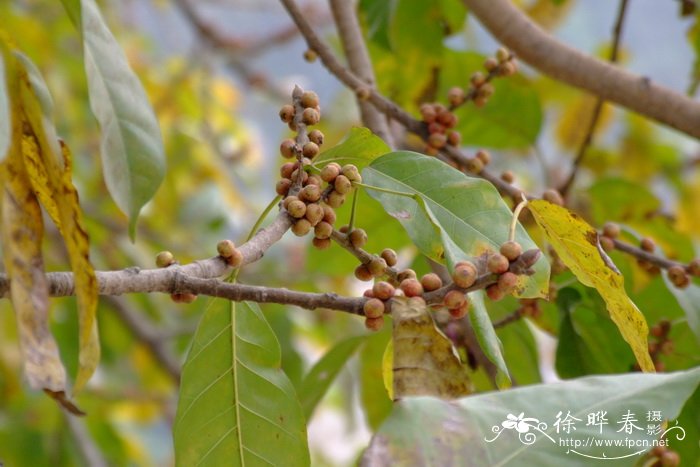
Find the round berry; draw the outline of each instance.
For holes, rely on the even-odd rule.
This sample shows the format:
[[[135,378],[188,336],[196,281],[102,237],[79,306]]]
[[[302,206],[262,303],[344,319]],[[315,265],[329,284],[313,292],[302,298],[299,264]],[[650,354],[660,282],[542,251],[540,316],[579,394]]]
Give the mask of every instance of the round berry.
[[[349,240],[351,244],[355,248],[362,248],[366,243],[368,238],[366,232],[362,229],[355,229],[349,233]]]
[[[302,152],[303,156],[312,159],[315,157],[319,154],[319,147],[316,143],[310,141],[306,143],[305,143],[302,149]]]
[[[468,172],[475,174],[481,173],[484,168],[483,162],[478,158],[474,157],[466,160],[465,167]]]
[[[429,273],[422,276],[421,281],[421,285],[423,286],[424,290],[428,292],[436,290],[442,287],[442,282],[441,277],[434,273]]]
[[[301,237],[309,233],[311,229],[311,223],[307,219],[303,218],[296,221],[291,229],[294,234]]]
[[[447,144],[448,144],[452,146],[459,146],[461,143],[461,134],[457,131],[452,130],[447,133]]]
[[[374,296],[375,297],[382,300],[387,300],[394,296],[395,291],[395,287],[389,283],[385,281],[380,281],[375,283],[372,289]]]
[[[700,258],[696,258],[689,262],[688,267],[687,265],[687,270],[689,274],[696,277],[700,277]]]
[[[305,216],[306,210],[306,205],[302,200],[297,199],[288,203],[287,210],[290,215],[295,218],[300,219]]]
[[[160,268],[164,268],[169,266],[175,263],[174,255],[169,251],[163,251],[158,253],[156,257],[155,262],[156,266]]]
[[[305,108],[314,108],[320,105],[319,97],[315,92],[311,91],[305,91],[302,95],[300,99],[301,105]]]
[[[515,176],[513,172],[509,170],[505,170],[507,171],[502,172],[500,176],[501,180],[502,180],[507,183],[511,184],[515,181]]]
[[[690,280],[683,267],[678,265],[674,265],[669,267],[667,271],[669,279],[676,287],[680,288],[684,288],[688,286],[690,282]]]
[[[518,276],[511,272],[505,272],[499,276],[497,284],[499,289],[505,294],[508,294],[514,291],[517,285],[518,281]]]
[[[374,295],[373,290],[371,289],[367,289],[363,292],[363,296],[367,298],[375,298]]]
[[[456,115],[451,112],[447,111],[438,115],[438,122],[443,125],[447,128],[452,128],[456,126],[458,119]]]
[[[332,191],[330,194],[329,192],[326,202],[329,206],[336,209],[340,207],[345,201],[345,195],[340,194],[336,191]]]
[[[483,67],[488,71],[492,71],[498,66],[498,62],[495,58],[491,57],[490,57],[485,60]]]
[[[603,236],[613,239],[617,238],[620,234],[621,230],[619,225],[615,223],[611,222],[606,222],[603,227],[602,232]]]
[[[217,243],[217,251],[220,256],[224,258],[228,258],[232,256],[236,250],[234,242],[230,240],[223,240]]]
[[[487,263],[487,267],[489,271],[495,274],[501,274],[507,271],[509,267],[509,261],[504,255],[500,254],[492,254],[488,259]]]
[[[324,213],[322,207],[318,204],[313,203],[307,205],[306,209],[305,218],[308,220],[312,227],[316,226],[320,223],[323,218]]]
[[[306,184],[308,181],[309,176],[307,172],[303,170],[295,169],[293,173],[292,174],[292,180],[297,180],[301,174],[301,178],[302,184]]]
[[[475,282],[477,278],[477,270],[474,264],[470,262],[464,261],[456,264],[455,269],[452,275],[453,282],[459,287],[464,288],[468,288],[472,286]]]
[[[342,175],[338,175],[334,181],[334,187],[335,191],[343,195],[348,194],[352,189],[352,184],[346,176]]]
[[[291,195],[292,196],[288,196],[283,200],[282,205],[284,208],[288,210],[289,204],[290,204],[294,201],[298,201],[299,200],[297,196]]]
[[[380,299],[376,298],[370,298],[364,303],[363,308],[364,313],[367,318],[380,318],[383,316],[385,309],[385,305]]]
[[[397,279],[399,283],[407,279],[416,279],[417,277],[416,272],[412,269],[404,269],[397,274]]]
[[[423,121],[429,124],[435,121],[437,117],[437,113],[433,105],[425,103],[421,105],[419,110]]]
[[[377,277],[383,275],[386,271],[387,265],[386,261],[382,258],[378,257],[374,257],[368,264],[368,268],[373,276]]]
[[[471,75],[470,80],[471,84],[476,87],[479,87],[486,82],[486,79],[483,73],[479,71],[478,71],[476,72],[475,72]]]
[[[458,308],[462,306],[467,300],[466,295],[462,291],[456,290],[450,290],[445,296],[443,300],[444,305],[449,309]]]
[[[605,236],[601,236],[600,238],[599,236],[599,242],[604,251],[609,252],[613,251],[615,248],[614,240],[609,237]]]
[[[302,122],[307,125],[316,125],[320,120],[320,115],[318,111],[314,108],[305,108],[302,114]]]
[[[326,249],[330,247],[331,245],[331,240],[328,238],[320,238],[314,237],[312,241],[313,246],[320,250]]]
[[[322,191],[318,185],[308,184],[301,189],[298,195],[299,199],[303,201],[308,202],[314,203],[320,200]]]
[[[423,288],[421,284],[417,279],[413,278],[402,280],[399,286],[404,293],[408,297],[412,297],[419,296],[423,294]]]
[[[182,294],[178,294],[179,298],[178,302],[187,304],[191,303],[195,301],[197,297],[197,295],[190,293],[180,293]]]
[[[283,178],[287,179],[291,179],[292,172],[297,168],[297,164],[293,162],[285,162],[280,168],[280,176]]]
[[[362,179],[356,166],[352,164],[347,164],[341,168],[341,173],[345,176],[352,182],[356,182],[361,183]]]
[[[292,184],[291,180],[287,178],[282,178],[276,183],[275,190],[277,194],[281,196],[285,196],[287,195]]]
[[[450,308],[449,310],[450,316],[454,319],[460,319],[466,316],[469,310],[469,301],[465,300],[464,304],[457,308]]]
[[[377,331],[381,330],[384,324],[384,320],[383,316],[378,318],[366,318],[365,321],[365,326],[368,330],[373,331]]]
[[[354,270],[354,274],[357,279],[363,281],[368,281],[372,280],[373,276],[365,264],[361,264]]]
[[[681,461],[680,457],[678,453],[674,451],[668,450],[661,455],[660,459],[661,467],[675,467],[679,465]],[[663,372],[663,369],[659,370]]]
[[[293,105],[287,104],[282,106],[279,112],[280,119],[285,123],[287,123],[291,122],[295,114],[295,109]]]
[[[462,88],[458,87],[453,87],[449,89],[447,96],[448,100],[453,107],[457,107],[463,103],[465,99],[465,92]]]
[[[447,143],[447,136],[442,133],[431,133],[428,138],[428,144],[432,147],[439,149],[443,148]]]
[[[489,152],[485,150],[481,149],[476,152],[475,157],[479,159],[483,164],[484,166],[488,165],[491,161],[491,156]]]
[[[489,298],[493,301],[498,301],[502,299],[505,295],[505,293],[499,288],[497,284],[492,284],[486,288],[486,293]]]
[[[340,165],[332,162],[327,165],[321,169],[320,176],[322,180],[329,183],[333,182],[340,173],[341,169]]]
[[[323,205],[324,214],[323,221],[328,223],[332,225],[336,222],[336,216],[335,212],[332,207],[331,207],[327,205]]]
[[[362,101],[364,101],[368,100],[371,96],[371,92],[370,88],[366,87],[360,87],[355,90],[355,94],[358,99]]]
[[[315,225],[314,236],[320,239],[329,239],[333,231],[333,228],[331,224],[325,221],[322,221]]]
[[[293,158],[295,155],[296,142],[292,139],[286,139],[281,142],[280,147],[280,151],[281,155],[285,158]]]
[[[320,146],[323,144],[324,140],[324,135],[320,130],[316,129],[310,131],[308,135],[310,141]]]
[[[543,194],[543,199],[549,202],[560,206],[564,206],[564,201],[560,193],[555,189],[547,189]]]
[[[651,238],[645,237],[641,239],[640,244],[640,248],[644,251],[651,253],[653,253],[655,249],[655,243]]]
[[[511,76],[517,72],[517,65],[515,61],[511,60],[500,65],[500,75],[505,77],[510,76]]]
[[[500,47],[497,51],[495,56],[498,61],[502,63],[508,61],[510,57],[510,54],[508,50],[502,47]]]
[[[501,245],[500,249],[500,253],[504,256],[510,261],[516,260],[522,253],[522,248],[520,244],[516,241],[507,241]]]
[[[392,267],[396,265],[398,260],[397,254],[394,250],[389,248],[385,248],[381,253],[380,255],[385,261],[388,266]]]

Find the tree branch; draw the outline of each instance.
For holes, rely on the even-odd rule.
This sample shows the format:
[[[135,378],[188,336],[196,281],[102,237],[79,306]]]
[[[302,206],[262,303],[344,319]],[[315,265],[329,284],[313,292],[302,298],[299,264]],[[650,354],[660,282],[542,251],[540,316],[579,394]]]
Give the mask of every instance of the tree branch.
[[[331,9],[345,54],[351,71],[360,78],[365,81],[366,85],[373,88],[376,82],[371,62],[356,14],[356,1],[344,0],[330,0]],[[371,104],[358,96],[357,100],[363,124],[384,140],[391,147],[395,146],[385,116],[381,113]]]
[[[545,32],[530,20],[508,0],[463,0],[464,4],[497,39],[512,50],[523,60],[544,73],[560,81],[585,90],[605,99],[665,124],[696,138],[700,138],[700,103],[667,88],[653,83],[646,77],[635,75],[562,44]]]

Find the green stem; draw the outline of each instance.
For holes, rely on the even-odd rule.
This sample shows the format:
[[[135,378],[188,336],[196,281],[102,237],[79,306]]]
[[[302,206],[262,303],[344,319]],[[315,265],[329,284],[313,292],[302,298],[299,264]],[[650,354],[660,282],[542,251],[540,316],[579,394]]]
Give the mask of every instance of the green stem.
[[[351,212],[349,223],[348,232],[352,232],[354,225],[356,213],[357,204],[357,200],[359,195],[359,190],[355,189],[353,193]]]
[[[402,192],[384,188],[377,187],[357,182],[353,182],[353,185],[360,186],[364,188],[380,192],[401,196],[408,197],[413,199],[417,199],[418,194],[414,193],[410,193]]]
[[[278,204],[282,197],[278,195],[267,205],[265,209],[258,218],[254,226],[253,226],[246,239],[246,242],[250,240],[255,234],[259,229],[262,223],[267,216],[274,207]]]

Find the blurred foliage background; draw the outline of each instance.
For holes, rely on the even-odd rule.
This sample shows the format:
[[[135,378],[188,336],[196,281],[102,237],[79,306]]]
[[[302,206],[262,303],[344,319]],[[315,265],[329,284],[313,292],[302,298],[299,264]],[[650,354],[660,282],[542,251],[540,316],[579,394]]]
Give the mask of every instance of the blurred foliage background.
[[[160,190],[141,215],[135,244],[128,241],[127,220],[110,199],[101,174],[97,125],[89,110],[79,39],[60,2],[41,0],[0,1],[0,25],[41,70],[57,103],[56,127],[75,153],[74,182],[79,190],[92,244],[91,256],[96,269],[151,268],[156,252],[170,249],[182,263],[214,255],[216,242],[225,237],[241,242],[266,204],[272,199],[280,160],[276,147],[289,130],[277,120],[277,107],[287,101],[294,82],[321,95],[326,148],[335,145],[358,120],[353,94],[343,88],[317,63],[303,61],[304,44],[277,1],[190,1],[201,23],[199,30],[181,7],[186,0],[100,2],[102,11],[148,93],[160,123],[166,149],[168,172]],[[8,301],[0,302],[0,458],[7,466],[84,465],[91,448],[101,453],[110,465],[169,465],[173,462],[171,433],[180,367],[200,315],[212,302],[203,296],[190,305],[177,305],[163,294],[102,298],[98,314],[103,353],[101,367],[77,403],[90,415],[80,420],[67,420],[49,397],[28,391],[23,382],[13,313]],[[621,223],[628,237],[653,236],[666,256],[688,262],[700,252],[700,147],[697,142],[626,111],[605,106],[600,124],[573,191],[574,207],[595,226],[611,220]],[[562,182],[582,139],[595,99],[540,75],[524,65],[521,75],[496,82],[496,95],[483,110],[466,105],[459,112],[464,145],[491,149],[495,169],[515,172],[517,186],[535,194]],[[497,46],[456,0],[417,2],[397,0],[389,22],[366,24],[380,89],[414,113],[421,101],[443,99],[449,86],[462,85]],[[521,320],[497,330],[516,383],[526,384],[588,374],[629,372],[634,360],[615,327],[603,315],[599,296],[565,274],[555,277],[556,287],[577,305],[569,308],[553,300],[536,320]],[[375,333],[346,367],[310,422],[309,437],[315,465],[351,465],[391,406],[378,376],[388,332]],[[622,41],[621,65],[682,92],[695,93],[699,77],[696,54],[700,46],[696,15],[681,16],[678,2],[631,2]],[[240,282],[357,295],[364,288],[351,276],[357,260],[336,246],[330,253],[311,249],[309,240],[288,236],[260,261],[243,269]],[[630,256],[611,255],[624,274],[629,294],[653,325],[663,318],[672,320],[673,352],[662,357],[666,370],[685,369],[699,364],[698,339],[687,324],[686,313],[700,314],[697,283],[682,292],[668,288],[662,276],[648,275]],[[343,338],[366,333],[361,320],[339,313],[265,305],[263,309],[282,344],[284,369],[295,384],[326,349]],[[539,23],[561,39],[593,55],[607,57],[616,3],[603,0],[517,1]],[[429,271],[397,222],[385,215],[378,204],[363,194],[359,204],[360,226],[369,233],[368,252],[390,247],[399,250],[402,264],[420,273]],[[53,326],[66,365],[74,377],[77,358],[77,322],[73,298],[52,300]],[[304,1],[308,19],[337,45],[326,1]],[[45,249],[48,270],[67,270],[67,259],[56,230],[48,230]],[[697,439],[700,398],[695,395],[683,415],[689,438]],[[494,322],[512,312],[518,304],[511,298],[490,306]],[[485,375],[478,371],[472,376],[479,391],[493,389]],[[361,1],[361,8],[369,17],[380,2]],[[350,215],[347,204],[339,213],[340,225]],[[579,357],[578,363],[556,359],[559,354]],[[562,331],[573,337],[558,343],[553,339]],[[676,298],[688,293],[685,311]]]

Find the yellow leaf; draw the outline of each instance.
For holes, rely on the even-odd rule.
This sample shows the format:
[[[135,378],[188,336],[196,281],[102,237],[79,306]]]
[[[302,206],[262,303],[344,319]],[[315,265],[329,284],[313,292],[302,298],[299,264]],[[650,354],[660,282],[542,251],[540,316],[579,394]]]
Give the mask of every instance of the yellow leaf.
[[[393,340],[390,339],[385,349],[382,359],[382,375],[384,386],[390,399],[394,400],[393,387]]]
[[[582,284],[596,289],[604,300],[612,319],[631,348],[641,369],[648,372],[654,372],[654,365],[649,354],[647,341],[648,329],[645,318],[625,292],[623,277],[600,246],[597,231],[575,214],[560,206],[541,200],[535,200],[528,204],[530,211],[561,259],[571,270]]]
[[[410,300],[396,298],[392,301],[393,333],[393,395],[395,400],[410,396],[432,396],[447,399],[453,399],[467,395],[472,392],[471,384],[466,370],[450,341],[436,326],[427,307]]]
[[[32,191],[17,146],[12,145],[7,159],[2,165],[2,213],[0,225],[2,229],[2,247],[6,270],[10,278],[10,296],[16,316],[25,371],[30,386],[35,389],[43,389],[58,393],[64,392],[66,384],[66,374],[60,358],[58,348],[49,328],[49,297],[48,284],[44,274],[41,247],[43,228],[41,209]]]

